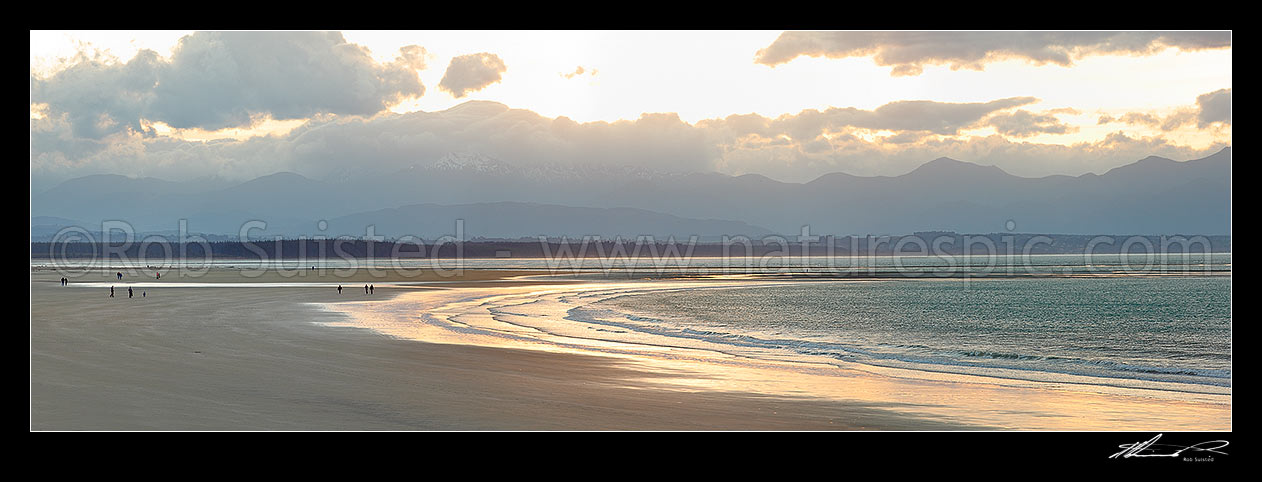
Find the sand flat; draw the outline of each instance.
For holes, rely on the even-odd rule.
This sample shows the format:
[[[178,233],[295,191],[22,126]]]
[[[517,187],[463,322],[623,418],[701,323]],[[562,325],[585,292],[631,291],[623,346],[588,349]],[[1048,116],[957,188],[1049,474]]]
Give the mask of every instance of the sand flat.
[[[682,360],[484,344],[428,342],[356,326],[352,311],[391,313],[392,303],[415,302],[461,290],[507,290],[559,284],[554,280],[511,280],[533,273],[466,270],[465,279],[445,279],[443,285],[394,287],[379,278],[374,295],[362,294],[363,278],[353,278],[359,289],[338,294],[332,287],[346,278],[313,276],[303,279],[312,286],[290,286],[296,276],[266,275],[257,278],[284,284],[267,287],[188,287],[189,283],[241,283],[240,273],[224,269],[196,277],[162,276],[168,286],[144,286],[147,296],[126,297],[126,284],[159,282],[138,275],[117,285],[115,299],[108,298],[109,273],[100,272],[72,279],[71,286],[61,287],[58,272],[33,272],[31,288],[31,429],[38,430],[862,430],[1084,429],[1133,430],[1200,423],[1203,430],[1230,430],[1230,403],[1158,400],[1044,387],[1010,387],[945,380],[926,380],[857,371],[817,373],[802,371],[786,379],[782,367],[714,364],[712,359]]]

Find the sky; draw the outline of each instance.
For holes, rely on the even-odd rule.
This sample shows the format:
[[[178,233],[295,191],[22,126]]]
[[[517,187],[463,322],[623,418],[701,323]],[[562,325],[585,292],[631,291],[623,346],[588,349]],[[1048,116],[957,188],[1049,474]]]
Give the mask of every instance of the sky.
[[[386,169],[433,162],[448,153],[474,153],[511,163],[614,164],[657,170],[758,174],[783,181],[804,182],[833,171],[859,175],[900,175],[938,156],[998,167],[1021,177],[1099,173],[1153,155],[1183,160],[1205,157],[1231,144],[1231,32],[975,31],[373,31],[305,32],[31,31],[31,183],[38,188],[83,175],[106,173],[184,180],[210,176],[238,181],[286,170],[314,177],[330,176],[351,164]]]

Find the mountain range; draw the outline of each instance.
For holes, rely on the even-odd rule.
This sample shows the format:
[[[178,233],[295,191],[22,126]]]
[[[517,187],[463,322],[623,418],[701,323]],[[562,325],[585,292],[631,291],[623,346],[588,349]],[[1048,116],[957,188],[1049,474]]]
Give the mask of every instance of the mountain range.
[[[285,171],[238,183],[203,179],[183,182],[100,174],[68,180],[31,198],[32,237],[72,224],[98,230],[102,221],[125,220],[140,232],[175,231],[184,219],[190,232],[236,235],[246,221],[261,220],[268,226],[254,235],[363,235],[371,224],[375,235],[433,237],[453,234],[456,219],[463,220],[464,235],[505,238],[542,235],[660,236],[797,235],[805,225],[816,235],[902,234],[931,230],[985,233],[1006,231],[1072,234],[1230,234],[1231,151],[1229,147],[1209,157],[1181,162],[1153,156],[1100,174],[1023,178],[997,168],[939,157],[904,175],[865,177],[834,172],[804,183],[781,182],[759,175],[732,176],[718,173],[665,173],[641,169],[539,164],[519,165],[471,153],[455,153],[393,172],[365,172],[320,180]]]

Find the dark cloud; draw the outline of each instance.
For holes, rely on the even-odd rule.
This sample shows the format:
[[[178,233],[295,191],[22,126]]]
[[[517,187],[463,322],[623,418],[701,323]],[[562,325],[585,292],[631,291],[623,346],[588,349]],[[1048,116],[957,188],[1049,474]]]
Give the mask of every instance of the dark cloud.
[[[1067,67],[1082,57],[1108,54],[1149,55],[1171,47],[1187,50],[1194,50],[1229,47],[1231,42],[1230,32],[970,32],[948,31],[922,32],[901,31],[881,32],[840,31],[835,32],[803,32],[793,31],[783,33],[769,46],[757,52],[755,62],[773,67],[801,56],[838,58],[874,56],[877,65],[893,67],[891,76],[919,75],[925,65],[947,64],[953,69],[982,70],[987,63],[1009,59],[1021,59],[1040,65],[1050,63]]]
[[[473,152],[512,164],[531,165],[632,166],[663,171],[709,171],[714,154],[704,132],[680,120],[676,114],[647,114],[634,121],[576,123],[566,118],[549,119],[533,112],[486,101],[470,101],[444,111],[381,115],[370,118],[353,117],[311,121],[283,136],[259,137],[213,145],[162,138],[144,141],[143,148],[128,155],[110,158],[95,156],[80,160],[81,164],[131,165],[116,172],[134,173],[142,165],[151,176],[159,172],[173,179],[219,174],[248,178],[280,171],[291,171],[322,178],[373,172],[392,172],[412,166],[425,166],[453,152]],[[55,168],[32,159],[32,171]],[[181,161],[155,167],[158,159]]]
[[[994,112],[1037,102],[1038,99],[1031,97],[1015,97],[983,103],[944,103],[928,101],[903,101],[893,102],[880,106],[869,114],[860,115],[852,125],[872,129],[926,131],[938,134],[956,134],[961,129],[971,126],[984,117]]]
[[[155,89],[157,96],[150,108],[157,118],[177,128],[198,127],[210,130],[250,125],[255,116],[265,114],[277,119],[302,119],[321,113],[344,115],[371,115],[382,111],[403,98],[423,95],[424,90],[413,69],[401,64],[380,65],[373,60],[366,48],[346,42],[339,32],[212,32],[193,34],[180,40],[168,69],[164,70]]]
[[[182,38],[169,61],[146,49],[124,64],[83,58],[45,80],[32,77],[31,103],[47,104],[50,115],[66,114],[75,137],[97,139],[126,130],[145,132],[144,122],[163,122],[175,128],[199,128],[209,130],[250,126],[263,116],[281,120],[308,118],[316,114],[372,115],[405,98],[423,95],[424,89],[416,75],[418,47],[406,47],[398,62],[383,65],[374,61],[365,48],[346,42],[339,32],[198,32]]]
[[[1077,130],[1059,121],[1054,115],[1046,114],[1036,114],[1022,109],[1011,113],[1002,113],[993,115],[986,120],[987,124],[995,128],[997,132],[1006,136],[1022,138],[1045,133],[1050,134],[1063,134]]]
[[[32,104],[45,104],[44,113],[54,118],[60,118],[67,122],[72,137],[98,140],[110,135],[127,131],[144,132],[141,120],[156,96],[155,88],[163,62],[156,53],[150,50],[141,50],[129,63],[108,63],[100,57],[78,56],[70,66],[45,80],[30,76]]]
[[[1197,114],[1195,110],[1191,109],[1181,109],[1168,116],[1164,119],[1159,127],[1164,131],[1169,131],[1174,130],[1183,126],[1193,124],[1196,120]]]
[[[454,57],[451,61],[444,75],[439,84],[440,89],[449,92],[454,98],[460,98],[468,94],[482,89],[489,85],[500,81],[507,68],[504,63],[497,55],[485,52]]]
[[[1199,110],[1197,117],[1198,127],[1204,128],[1215,122],[1219,122],[1227,125],[1231,125],[1232,89],[1221,89],[1220,90],[1198,96],[1197,103]]]

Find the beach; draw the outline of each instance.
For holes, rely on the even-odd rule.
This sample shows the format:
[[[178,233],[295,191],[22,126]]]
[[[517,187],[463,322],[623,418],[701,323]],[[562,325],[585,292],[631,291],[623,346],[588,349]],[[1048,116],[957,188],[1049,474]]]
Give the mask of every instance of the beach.
[[[78,275],[62,287],[58,271],[33,270],[31,288],[31,430],[949,430],[1231,430],[1231,393],[1185,393],[1126,387],[1047,383],[865,366],[816,365],[742,357],[697,346],[630,344],[563,331],[572,325],[545,312],[490,312],[507,300],[608,289],[609,281],[552,278],[530,271],[466,270],[460,276],[444,277],[431,273],[339,276],[328,269],[244,276],[240,269],[214,268],[197,276],[129,274],[119,283],[107,269]],[[374,293],[362,293],[370,282]]]

